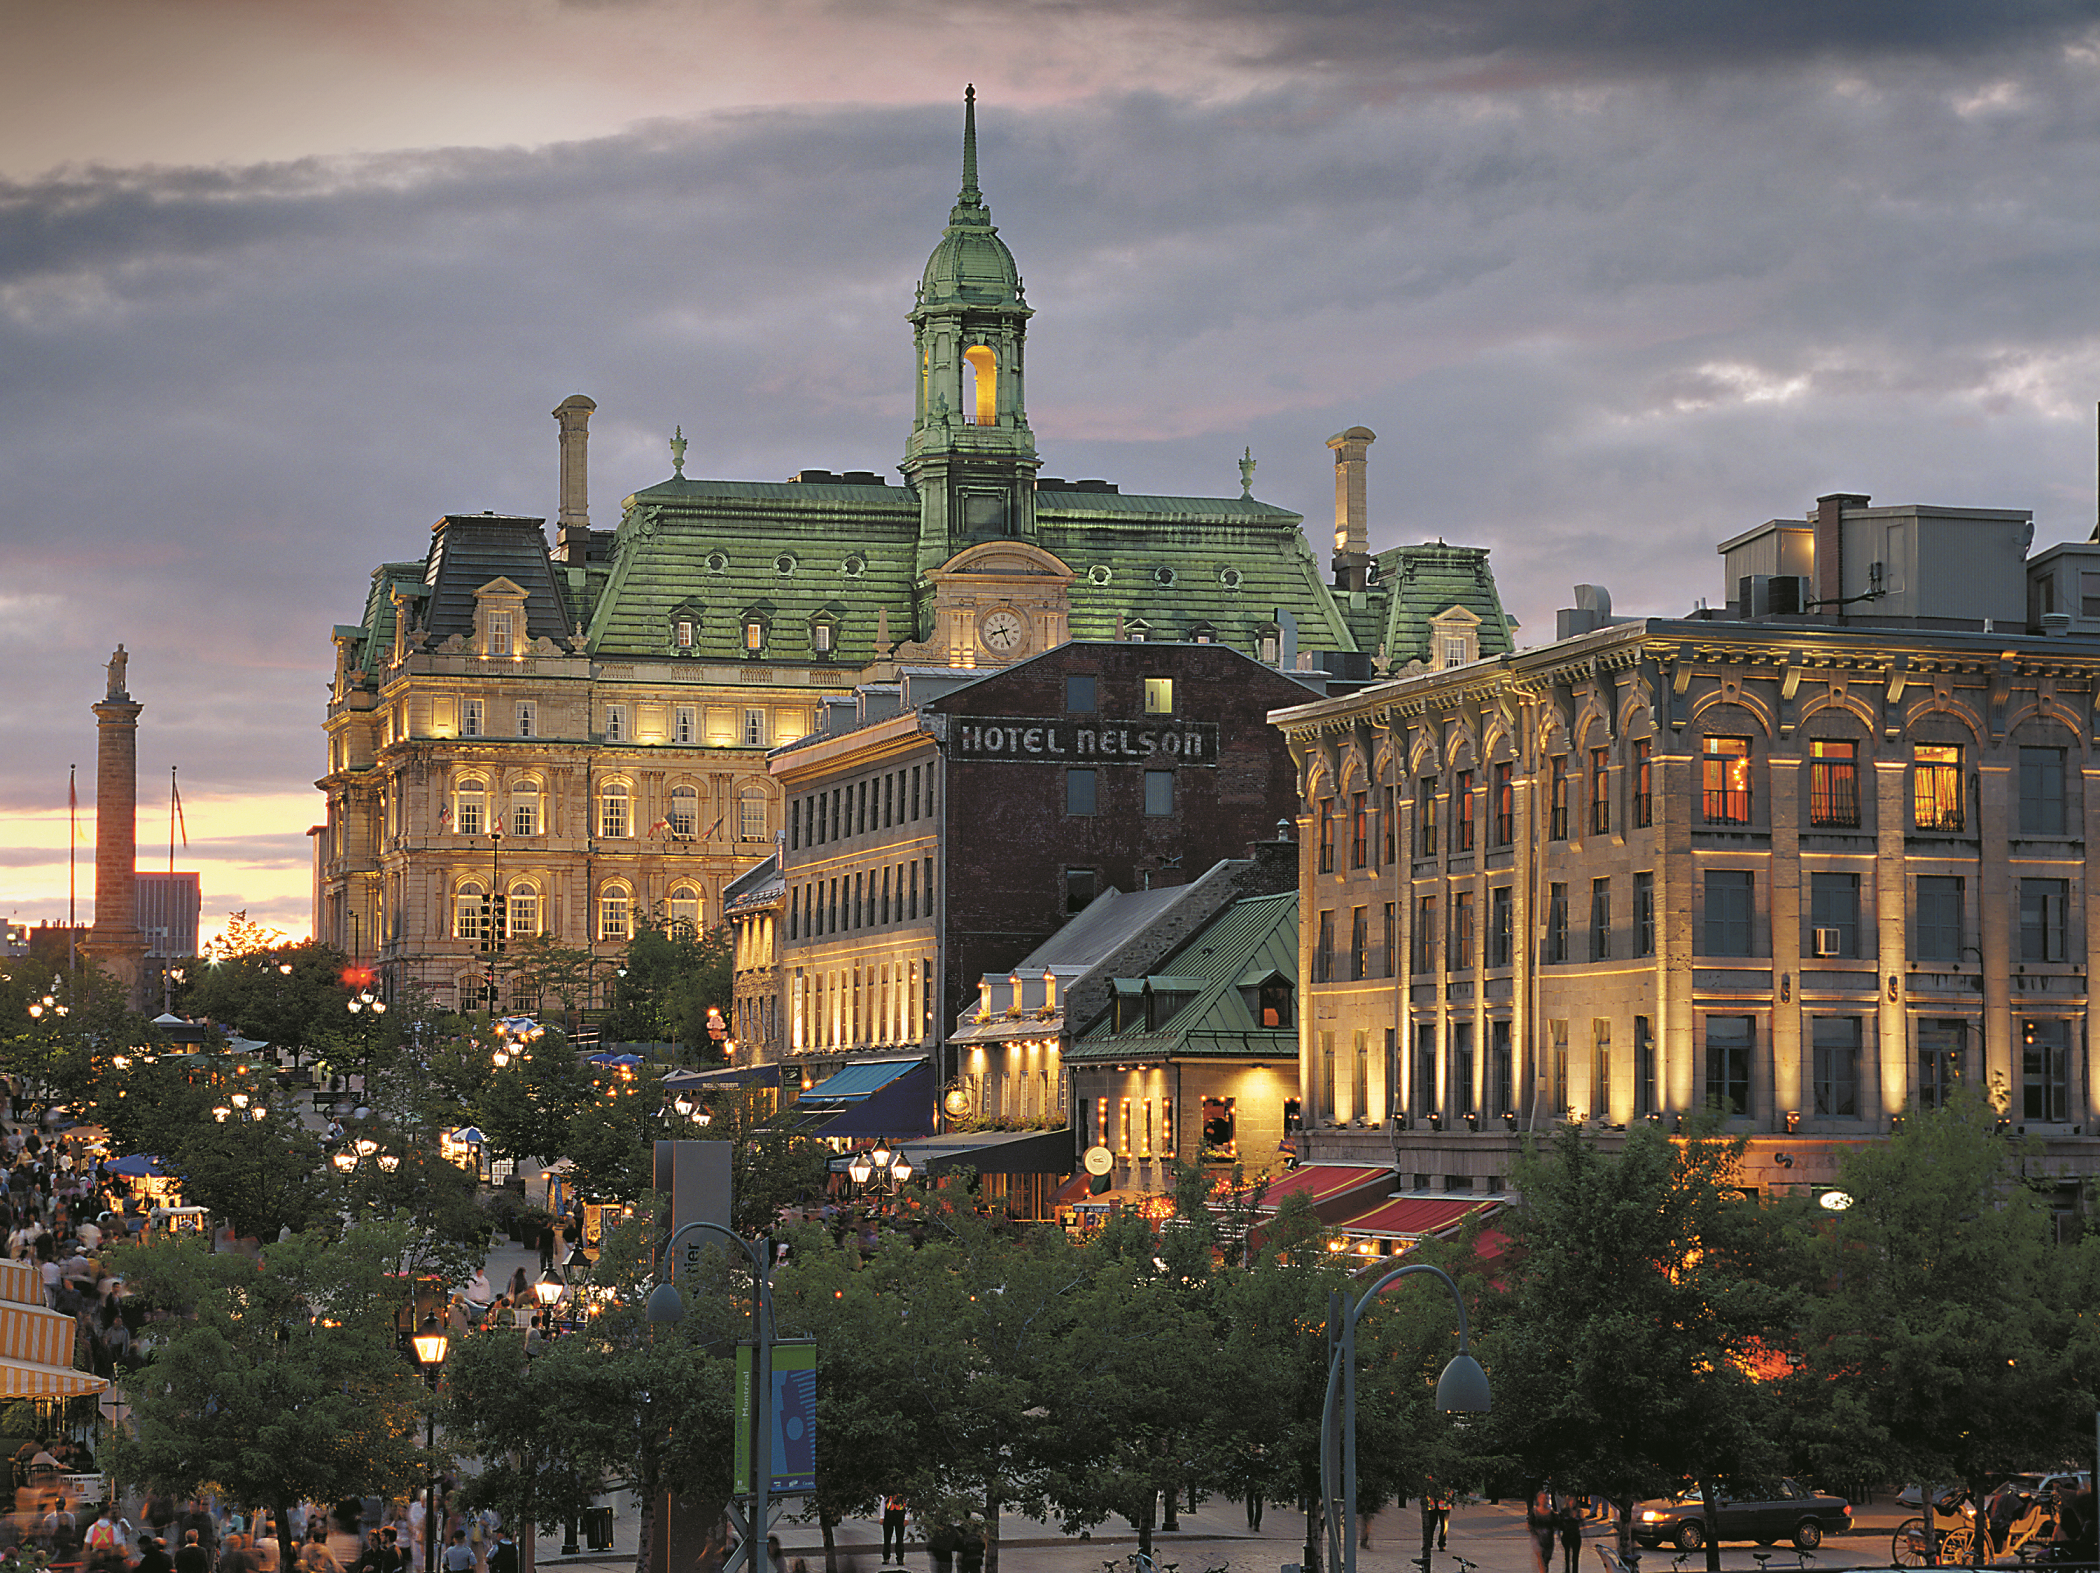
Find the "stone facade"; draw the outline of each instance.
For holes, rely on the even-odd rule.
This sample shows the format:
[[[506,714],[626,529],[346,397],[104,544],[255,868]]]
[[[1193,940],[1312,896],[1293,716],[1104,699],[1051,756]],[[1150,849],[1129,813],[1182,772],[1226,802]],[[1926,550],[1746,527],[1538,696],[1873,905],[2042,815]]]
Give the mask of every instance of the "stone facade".
[[[1829,1185],[1839,1153],[1966,1081],[1998,1098],[2009,1128],[2044,1141],[2043,1171],[2069,1177],[2100,1165],[2100,1092],[2092,1075],[2090,974],[2100,960],[2100,884],[2087,875],[2100,830],[2100,642],[2025,630],[2018,606],[1875,627],[1876,609],[1739,620],[1734,607],[1706,618],[1621,620],[1513,656],[1409,678],[1277,712],[1300,769],[1302,961],[1309,999],[1299,1043],[1308,1156],[1394,1163],[1420,1189],[1496,1191],[1507,1181],[1520,1138],[1573,1118],[1609,1133],[1643,1118],[1670,1123],[1715,1101],[1752,1140],[1746,1183],[1763,1190]],[[2026,515],[1973,516],[1976,529],[2020,529]]]

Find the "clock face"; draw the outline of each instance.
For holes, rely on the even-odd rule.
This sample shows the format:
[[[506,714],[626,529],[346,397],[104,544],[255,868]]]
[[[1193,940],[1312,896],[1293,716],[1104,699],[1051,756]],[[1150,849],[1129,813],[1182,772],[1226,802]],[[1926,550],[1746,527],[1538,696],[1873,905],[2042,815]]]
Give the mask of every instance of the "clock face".
[[[1008,609],[999,609],[988,613],[980,620],[980,637],[986,648],[997,653],[1013,653],[1025,643],[1025,624],[1018,614]]]

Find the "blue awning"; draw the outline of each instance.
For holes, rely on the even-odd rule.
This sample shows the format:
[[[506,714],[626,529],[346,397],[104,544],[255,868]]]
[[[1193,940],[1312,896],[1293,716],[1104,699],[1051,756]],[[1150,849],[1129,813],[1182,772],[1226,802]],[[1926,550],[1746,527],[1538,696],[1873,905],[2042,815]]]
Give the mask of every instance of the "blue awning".
[[[801,1093],[797,1101],[799,1107],[811,1110],[842,1108],[864,1100],[914,1069],[929,1064],[924,1058],[852,1062],[830,1077]]]
[[[936,1088],[932,1063],[922,1060],[892,1066],[896,1072],[883,1085],[814,1129],[813,1133],[823,1137],[904,1139],[932,1133]],[[809,1094],[804,1094],[802,1102],[806,1105]]]

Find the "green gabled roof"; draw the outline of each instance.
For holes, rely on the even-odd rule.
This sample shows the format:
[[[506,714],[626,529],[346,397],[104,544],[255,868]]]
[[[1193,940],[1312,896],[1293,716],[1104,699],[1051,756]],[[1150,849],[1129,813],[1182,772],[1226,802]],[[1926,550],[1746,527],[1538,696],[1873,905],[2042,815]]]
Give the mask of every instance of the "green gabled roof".
[[[876,658],[877,609],[888,608],[891,641],[913,638],[915,557],[919,519],[917,494],[903,488],[871,485],[740,482],[676,478],[633,494],[613,543],[607,579],[594,604],[588,634],[594,656],[677,657],[674,624],[689,613],[696,624],[693,658],[717,661],[743,660],[741,618],[755,609],[768,621],[767,659],[805,661],[813,659],[812,621],[824,613],[836,624],[833,663],[856,668]],[[790,572],[776,566],[782,557],[793,559]]]
[[[1193,997],[1160,1032],[1147,1032],[1140,1026],[1116,1033],[1111,1015],[1081,1037],[1066,1056],[1067,1060],[1112,1060],[1138,1054],[1267,1054],[1282,1058],[1296,1057],[1296,1028],[1261,1029],[1240,992],[1244,975],[1275,973],[1296,984],[1299,900],[1296,891],[1235,901],[1185,941],[1149,979],[1155,992],[1194,993]],[[1129,992],[1120,978],[1114,983],[1119,992]]]
[[[1431,619],[1457,604],[1480,618],[1479,653],[1484,659],[1512,652],[1512,636],[1494,581],[1486,548],[1451,546],[1439,541],[1395,548],[1374,555],[1379,568],[1379,586],[1386,594],[1384,631],[1377,642],[1385,647],[1388,664],[1396,671],[1410,661],[1430,659]]]

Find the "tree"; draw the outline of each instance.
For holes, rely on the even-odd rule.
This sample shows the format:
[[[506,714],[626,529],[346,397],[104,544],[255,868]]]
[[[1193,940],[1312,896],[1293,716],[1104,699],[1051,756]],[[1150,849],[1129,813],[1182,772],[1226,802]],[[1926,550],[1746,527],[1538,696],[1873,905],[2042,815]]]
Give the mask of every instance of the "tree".
[[[237,1237],[274,1241],[283,1228],[298,1232],[333,1222],[335,1193],[320,1144],[294,1117],[274,1111],[258,1122],[234,1116],[222,1122],[207,1114],[185,1129],[161,1121],[163,1140],[154,1149],[183,1177],[185,1198],[226,1220]]]
[[[129,1290],[148,1310],[164,1312],[147,1367],[126,1385],[136,1427],[112,1442],[117,1473],[168,1495],[192,1495],[210,1483],[238,1501],[268,1505],[279,1527],[281,1565],[291,1567],[290,1508],[301,1499],[333,1500],[403,1490],[425,1464],[412,1425],[422,1386],[394,1345],[394,1318],[407,1293],[388,1269],[401,1247],[394,1232],[375,1228],[352,1231],[340,1240],[309,1232],[264,1247],[259,1259],[181,1241],[118,1246],[115,1263]]]
[[[551,1029],[514,1046],[510,1064],[491,1075],[473,1099],[475,1119],[495,1156],[515,1160],[534,1158],[550,1162],[567,1151],[570,1125],[576,1114],[591,1102],[595,1094],[589,1075],[561,1033]]]
[[[1547,1152],[1526,1154],[1517,1175],[1524,1203],[1510,1215],[1509,1292],[1482,1351],[1496,1390],[1490,1433],[1536,1479],[1607,1497],[1621,1507],[1621,1551],[1627,1551],[1631,1503],[1691,1476],[1710,1492],[1715,1477],[1755,1470],[1775,1433],[1772,1390],[1754,1374],[1771,1336],[1789,1313],[1790,1297],[1770,1284],[1777,1244],[1768,1219],[1733,1186],[1743,1142],[1705,1133],[1677,1140],[1645,1124],[1634,1128],[1614,1156],[1573,1126],[1564,1127]],[[1718,1564],[1709,1534],[1709,1569]]]
[[[1967,1092],[1935,1112],[1914,1112],[1890,1140],[1862,1145],[1846,1156],[1837,1182],[1852,1203],[1818,1227],[1813,1264],[1822,1292],[1809,1309],[1800,1376],[1790,1385],[1803,1418],[1803,1451],[1828,1473],[1962,1485],[1980,1495],[2000,1474],[2077,1452],[2092,1439],[2093,1376],[2079,1284],[2093,1265],[2092,1251],[2064,1252],[2051,1243],[2049,1206],[2021,1181],[2026,1145],[1994,1134],[1998,1114],[1982,1096]]]
[[[342,951],[310,941],[291,945],[266,943],[276,931],[262,931],[254,924],[236,924],[213,946],[203,964],[192,969],[177,998],[182,1009],[291,1053],[297,1064],[317,1046],[341,1040],[347,1022],[343,976],[347,961]]]
[[[697,935],[658,924],[640,927],[626,947],[624,975],[619,979],[613,1007],[602,1023],[606,1035],[616,1040],[677,1042],[702,1062],[719,1063],[722,1055],[705,1030],[708,1008],[717,1007],[726,1018],[733,1002],[733,938],[727,924]]]

